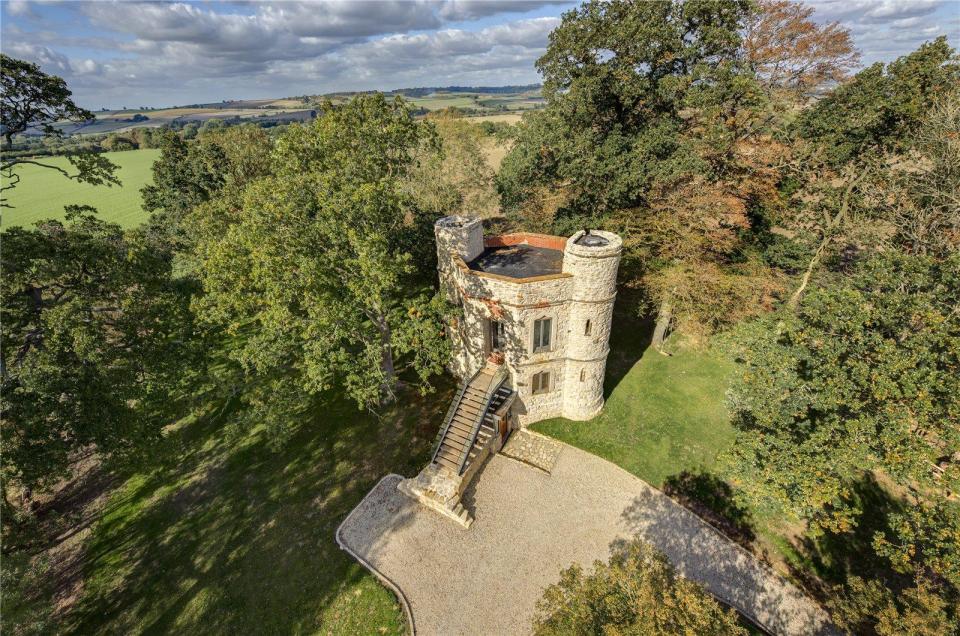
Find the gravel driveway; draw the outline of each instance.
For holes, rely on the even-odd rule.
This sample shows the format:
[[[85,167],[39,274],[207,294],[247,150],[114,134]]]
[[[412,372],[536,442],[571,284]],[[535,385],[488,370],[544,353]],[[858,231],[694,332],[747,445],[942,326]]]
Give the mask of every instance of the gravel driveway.
[[[493,455],[464,496],[464,502],[476,519],[468,531],[410,500],[395,488],[402,477],[388,474],[338,528],[337,540],[400,595],[417,634],[528,634],[536,604],[544,587],[558,580],[560,571],[575,561],[585,565],[609,558],[612,548],[638,534],[664,552],[684,575],[703,584],[712,594],[746,614],[773,634],[835,634],[826,614],[809,598],[684,508],[614,464],[565,444],[551,475],[499,455]]]

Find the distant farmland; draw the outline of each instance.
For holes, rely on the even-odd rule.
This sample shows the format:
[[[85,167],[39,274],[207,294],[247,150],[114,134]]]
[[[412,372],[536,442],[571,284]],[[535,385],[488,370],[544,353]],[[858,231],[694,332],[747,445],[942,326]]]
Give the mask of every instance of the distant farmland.
[[[305,101],[300,98],[288,98],[252,100],[238,100],[160,109],[129,109],[96,112],[94,121],[80,125],[64,122],[57,125],[67,134],[87,135],[124,132],[136,128],[186,124],[190,122],[201,122],[211,119],[239,119],[247,122],[260,123],[268,122],[279,123],[310,120],[321,104],[321,96],[313,96]],[[471,116],[512,114],[543,107],[544,102],[537,88],[514,93],[498,92],[491,93],[448,91],[440,90],[424,95],[404,97],[412,107],[432,111],[453,107],[461,109]],[[328,98],[335,104],[346,102],[353,94],[328,94]],[[132,121],[137,115],[145,118],[138,121]]]
[[[151,167],[161,151],[152,149],[104,153],[110,160],[120,166],[117,174],[122,186],[95,186],[66,179],[58,172],[32,165],[21,166],[17,171],[21,178],[19,185],[6,193],[13,208],[3,210],[1,227],[30,226],[38,220],[63,217],[65,204],[86,204],[97,208],[102,219],[128,227],[136,226],[148,218],[141,208],[140,189],[152,179]],[[49,157],[42,161],[73,171],[64,157]]]

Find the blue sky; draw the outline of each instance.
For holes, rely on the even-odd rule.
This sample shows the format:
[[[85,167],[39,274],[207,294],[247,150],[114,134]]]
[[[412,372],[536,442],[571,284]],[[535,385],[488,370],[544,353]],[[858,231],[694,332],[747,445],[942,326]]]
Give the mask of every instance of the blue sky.
[[[2,0],[2,50],[7,54],[39,63],[44,70],[66,78],[78,102],[85,107],[164,106],[242,98],[274,97],[345,90],[387,89],[428,85],[495,85],[539,82],[533,63],[544,52],[549,32],[558,24],[560,15],[577,3],[530,0],[421,0],[417,1],[319,0],[308,2],[38,2]],[[893,59],[944,33],[956,48],[960,34],[960,0],[814,0],[815,20],[840,22],[850,28],[865,64]]]

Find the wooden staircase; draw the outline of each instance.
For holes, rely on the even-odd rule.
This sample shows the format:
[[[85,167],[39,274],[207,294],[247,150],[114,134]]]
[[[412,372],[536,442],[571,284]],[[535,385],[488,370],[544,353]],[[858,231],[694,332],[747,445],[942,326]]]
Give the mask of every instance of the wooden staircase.
[[[459,475],[463,474],[484,447],[497,432],[492,425],[491,415],[512,392],[504,385],[507,375],[505,367],[488,361],[472,378],[461,386],[456,397],[452,403],[438,437],[431,463],[445,467]]]

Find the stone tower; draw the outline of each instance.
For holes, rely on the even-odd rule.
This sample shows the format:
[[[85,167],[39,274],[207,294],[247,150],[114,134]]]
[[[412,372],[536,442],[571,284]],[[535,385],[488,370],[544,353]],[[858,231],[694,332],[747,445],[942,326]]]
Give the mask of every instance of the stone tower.
[[[563,396],[563,416],[572,420],[590,420],[602,409],[606,360],[609,352],[609,341],[616,290],[617,273],[623,241],[617,234],[596,230],[588,233],[580,231],[567,240],[563,260],[563,272],[573,275],[573,283],[570,295]]]
[[[603,407],[604,376],[622,241],[618,235],[605,231],[579,232],[570,238],[522,232],[484,237],[481,220],[451,215],[435,222],[439,279],[447,298],[463,310],[451,334],[453,353],[448,369],[462,380],[469,379],[492,358],[502,360],[509,373],[509,386],[516,396],[510,415],[520,427],[548,418],[563,417],[574,420],[591,420]]]

